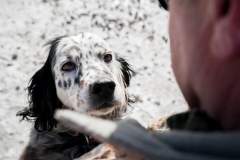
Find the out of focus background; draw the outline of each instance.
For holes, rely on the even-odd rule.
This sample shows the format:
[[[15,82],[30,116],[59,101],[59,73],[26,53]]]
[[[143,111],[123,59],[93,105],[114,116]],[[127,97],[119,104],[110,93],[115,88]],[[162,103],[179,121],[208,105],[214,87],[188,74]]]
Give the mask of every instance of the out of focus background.
[[[47,54],[42,47],[48,40],[58,36],[76,34],[80,32],[92,32],[105,39],[114,51],[124,56],[132,66],[135,72],[133,76],[129,90],[130,94],[137,97],[137,101],[129,113],[129,117],[136,119],[146,127],[151,119],[164,117],[187,110],[187,106],[180,92],[173,75],[171,67],[169,43],[168,30],[168,25],[169,13],[159,8],[157,0],[2,0],[0,6],[0,160],[17,160],[28,140],[31,124],[24,122],[19,123],[19,117],[16,117],[16,112],[22,108],[27,106],[27,93],[25,89],[31,77],[45,62]]]

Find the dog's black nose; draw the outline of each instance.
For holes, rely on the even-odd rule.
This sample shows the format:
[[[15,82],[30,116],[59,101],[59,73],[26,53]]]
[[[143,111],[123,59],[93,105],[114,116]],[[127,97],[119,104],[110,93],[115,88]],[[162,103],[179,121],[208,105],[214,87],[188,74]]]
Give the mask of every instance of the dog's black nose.
[[[110,82],[97,82],[92,84],[90,89],[91,91],[91,93],[95,94],[99,97],[103,98],[107,98],[113,94],[115,89],[115,85],[116,86],[114,82],[112,81],[108,81]]]

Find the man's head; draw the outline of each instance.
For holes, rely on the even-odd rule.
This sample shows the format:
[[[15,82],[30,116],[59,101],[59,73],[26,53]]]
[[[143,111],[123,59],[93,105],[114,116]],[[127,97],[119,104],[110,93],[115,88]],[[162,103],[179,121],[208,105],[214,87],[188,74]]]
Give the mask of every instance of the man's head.
[[[240,0],[213,0],[209,1],[197,0],[172,0],[168,1],[160,0],[159,1],[169,2],[169,10],[170,14],[169,29],[172,60],[172,66],[178,83],[191,109],[192,108],[199,108],[208,114],[213,119],[220,123],[224,129],[240,129],[240,66]]]

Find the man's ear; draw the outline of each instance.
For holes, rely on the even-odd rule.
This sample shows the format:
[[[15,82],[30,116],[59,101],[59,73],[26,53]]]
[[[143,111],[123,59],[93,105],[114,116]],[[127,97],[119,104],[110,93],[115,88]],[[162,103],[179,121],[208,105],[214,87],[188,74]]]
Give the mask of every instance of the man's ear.
[[[120,61],[122,74],[123,75],[123,79],[126,85],[125,87],[128,87],[130,85],[131,75],[132,77],[132,72],[133,72],[131,67],[127,61],[123,58],[117,55],[116,58],[119,63]]]
[[[226,27],[220,25],[220,24],[216,24],[221,26],[217,26],[216,30],[214,31],[213,36],[211,40],[211,50],[214,57],[218,59],[223,60],[234,59],[238,57],[240,58],[240,52],[239,54],[240,46],[240,28],[239,31],[239,35],[233,30],[229,29]],[[223,23],[222,25],[224,25]]]
[[[218,2],[214,3],[214,8],[216,8],[212,11],[216,12],[216,14],[213,31],[214,30],[211,41],[211,43],[210,43],[213,56],[221,60],[226,60],[236,58],[240,58],[240,25],[239,21],[240,1],[227,1],[225,2],[230,4],[225,4],[221,1]]]

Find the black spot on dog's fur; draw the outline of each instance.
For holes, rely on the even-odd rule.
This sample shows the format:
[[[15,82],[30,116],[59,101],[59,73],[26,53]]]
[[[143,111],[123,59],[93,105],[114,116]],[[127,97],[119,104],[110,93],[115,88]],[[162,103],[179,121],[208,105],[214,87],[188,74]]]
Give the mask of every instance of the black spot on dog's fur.
[[[80,68],[77,74],[77,75],[82,76],[82,70]]]
[[[68,60],[72,60],[72,56],[70,55],[68,55],[67,58]]]
[[[99,45],[100,44],[96,43],[95,42],[94,47],[98,47]]]
[[[89,53],[90,57],[92,54],[92,52],[90,50]]]
[[[75,78],[74,82],[75,84],[79,84],[80,82],[80,76],[79,75]]]
[[[102,54],[101,53],[97,53],[99,54],[97,55],[99,59],[102,59]]]
[[[59,89],[60,88],[62,88],[62,83],[60,79],[58,82]]]
[[[68,88],[72,87],[71,86],[71,79],[68,79]]]
[[[74,80],[75,85],[76,84],[80,84],[80,78],[82,75],[82,71],[80,69],[77,73],[77,75],[75,79]]]
[[[66,90],[68,86],[66,81],[64,79],[64,87]]]
[[[80,57],[78,56],[75,57],[75,62],[78,63],[80,62]]]

